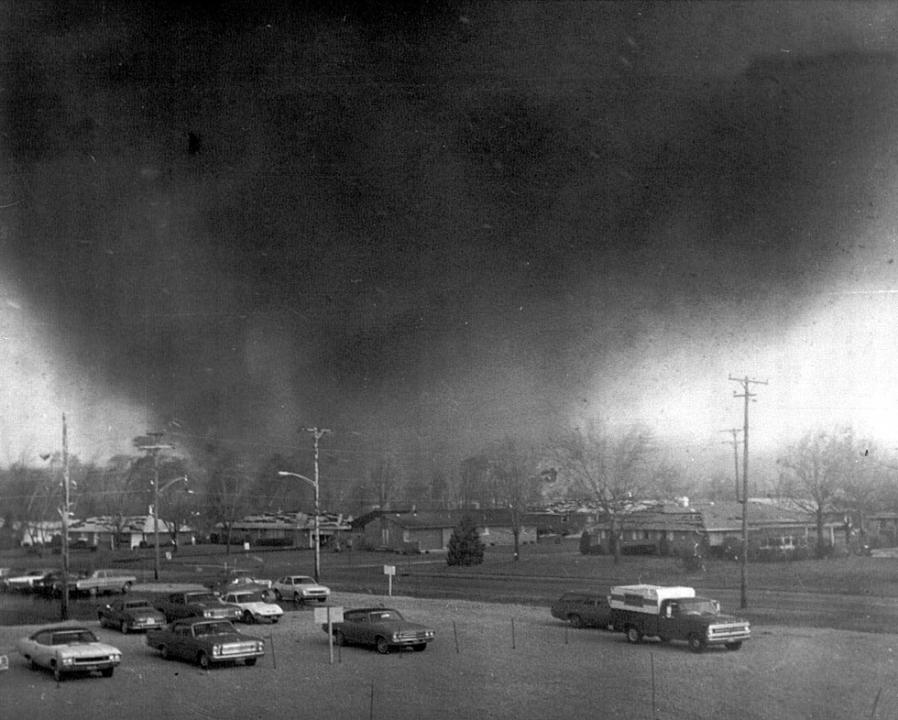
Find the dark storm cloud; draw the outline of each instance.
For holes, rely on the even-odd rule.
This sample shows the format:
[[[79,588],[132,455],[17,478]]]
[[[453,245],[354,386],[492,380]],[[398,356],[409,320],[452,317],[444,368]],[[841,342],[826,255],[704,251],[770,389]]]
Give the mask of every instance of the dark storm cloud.
[[[895,75],[889,55],[799,53],[784,61],[765,44],[758,58],[733,61],[718,41],[701,73],[688,72],[689,55],[673,56],[679,33],[694,33],[684,10],[621,3],[464,6],[425,2],[386,12],[367,4],[180,6],[148,3],[81,15],[71,12],[22,14],[4,59],[10,78],[4,94],[6,156],[21,199],[11,260],[72,366],[204,438],[210,434],[280,445],[302,423],[337,424],[374,435],[386,428],[407,428],[440,444],[561,424],[600,370],[619,368],[664,324],[698,328],[709,313],[745,320],[794,287],[812,288],[843,249],[832,236],[860,221],[844,209],[868,202],[861,163],[887,131],[891,105],[865,89]],[[599,398],[613,398],[613,378],[605,377]]]

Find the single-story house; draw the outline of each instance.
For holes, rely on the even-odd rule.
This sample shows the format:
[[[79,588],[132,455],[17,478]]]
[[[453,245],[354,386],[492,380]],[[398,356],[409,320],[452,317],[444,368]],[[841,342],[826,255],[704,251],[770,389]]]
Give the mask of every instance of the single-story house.
[[[252,545],[284,545],[313,548],[315,543],[314,534],[315,516],[300,512],[273,512],[249,516],[231,523],[231,541],[241,543],[248,542]],[[319,517],[319,531],[321,546],[327,546],[338,541],[342,537],[348,537],[351,530],[351,519],[340,514],[322,513]],[[219,541],[223,542],[224,525],[219,522],[218,533]]]
[[[503,509],[454,510],[431,512],[418,512],[414,510],[402,512],[375,509],[356,519],[353,524],[353,538],[361,547],[373,549],[383,548],[405,553],[418,553],[447,550],[450,538],[463,517],[469,516],[474,520],[482,540],[487,545],[514,545],[513,525],[510,511]],[[519,537],[520,543],[535,543],[537,539],[536,523],[527,514],[522,521]]]
[[[742,503],[731,501],[689,503],[662,503],[642,506],[618,517],[617,526],[624,547],[637,545],[646,547],[653,546],[654,552],[665,555],[693,548],[697,542],[706,552],[714,553],[720,551],[728,540],[742,537]],[[785,542],[797,544],[799,538],[806,538],[809,544],[816,542],[816,524],[813,515],[792,507],[782,507],[768,500],[750,500],[747,520],[750,542],[760,545],[771,542]],[[592,542],[610,548],[610,524],[606,518],[587,529],[593,537]],[[841,526],[839,522],[828,521],[825,526],[826,538],[834,547],[844,542],[844,535],[838,532]]]
[[[116,547],[133,549],[144,544],[153,545],[155,538],[155,526],[152,514],[118,518],[99,516],[83,519],[72,518],[69,522],[68,534],[70,544],[78,543],[86,547],[100,547],[111,548],[115,543]],[[40,544],[49,545],[62,536],[62,521],[48,521],[44,522],[23,524],[21,545],[27,547]],[[160,544],[171,544],[171,524],[159,517],[158,525]],[[193,530],[185,524],[178,529],[178,535],[184,537],[186,542],[194,542]]]

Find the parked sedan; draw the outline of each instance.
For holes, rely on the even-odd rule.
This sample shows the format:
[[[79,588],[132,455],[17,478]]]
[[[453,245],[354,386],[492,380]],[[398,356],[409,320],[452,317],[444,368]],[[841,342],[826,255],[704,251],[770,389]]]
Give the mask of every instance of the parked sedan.
[[[258,658],[264,655],[264,644],[263,640],[241,633],[227,620],[196,618],[187,618],[147,633],[146,641],[149,646],[158,650],[164,660],[175,657],[196,662],[206,670],[212,665],[241,660],[248,666],[255,665]]]
[[[550,610],[553,617],[569,622],[574,627],[578,628],[590,626],[605,628],[611,628],[612,614],[607,596],[598,593],[584,592],[567,592],[554,602]]]
[[[242,618],[244,622],[249,623],[267,621],[277,623],[284,611],[279,605],[265,601],[262,590],[236,590],[225,594],[222,599],[226,603],[236,605],[242,612]]]
[[[166,621],[165,614],[153,607],[149,601],[144,599],[126,599],[122,598],[102,607],[98,611],[98,619],[101,627],[116,627],[125,635],[134,630],[146,630],[164,625]]]
[[[433,630],[423,625],[406,620],[398,610],[386,608],[363,608],[344,611],[343,621],[331,624],[334,641],[337,645],[356,644],[373,645],[379,653],[385,654],[396,648],[410,647],[416,651],[425,651],[428,642],[434,640],[435,634]],[[322,628],[326,634],[329,630],[328,625],[323,623]]]
[[[291,600],[295,602],[306,602],[312,600],[325,603],[330,594],[330,589],[316,582],[313,578],[303,575],[292,575],[279,578],[272,585],[276,600]]]
[[[32,669],[46,668],[52,671],[57,682],[66,674],[99,672],[105,677],[111,677],[116,666],[120,664],[122,655],[120,650],[113,646],[99,642],[93,632],[85,627],[74,625],[58,625],[41,628],[18,642],[18,649],[21,655],[29,661]]]
[[[34,585],[52,572],[50,569],[35,569],[22,572],[13,572],[5,579],[4,586],[9,590],[30,592],[34,589]]]

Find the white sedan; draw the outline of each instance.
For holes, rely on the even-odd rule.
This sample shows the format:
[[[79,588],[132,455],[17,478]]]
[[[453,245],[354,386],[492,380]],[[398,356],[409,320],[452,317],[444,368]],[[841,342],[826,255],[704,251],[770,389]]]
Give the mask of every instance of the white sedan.
[[[83,626],[73,625],[57,625],[41,628],[18,642],[18,651],[29,662],[33,670],[44,668],[51,670],[58,682],[64,674],[100,672],[104,677],[112,677],[115,667],[120,664],[122,655],[120,650],[110,645],[100,642],[91,630]]]
[[[303,575],[293,575],[280,578],[271,585],[277,600],[291,600],[295,602],[304,602],[312,600],[320,602],[326,602],[330,594],[330,589],[318,583],[311,577]]]
[[[5,577],[3,581],[4,586],[9,590],[26,591],[32,591],[38,581],[42,580],[54,571],[47,569],[35,569],[22,572],[14,572]]]
[[[238,606],[243,613],[243,621],[248,623],[268,621],[276,624],[284,612],[279,605],[265,601],[263,593],[257,590],[235,590],[225,594],[221,599],[225,602]]]

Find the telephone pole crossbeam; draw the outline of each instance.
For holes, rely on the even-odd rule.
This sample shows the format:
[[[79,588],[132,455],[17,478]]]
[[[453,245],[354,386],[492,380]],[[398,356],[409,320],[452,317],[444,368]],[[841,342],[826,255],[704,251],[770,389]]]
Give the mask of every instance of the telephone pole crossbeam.
[[[747,376],[740,378],[729,376],[728,380],[740,383],[744,392],[740,394],[733,392],[733,398],[744,398],[743,453],[743,468],[742,517],[742,536],[741,589],[741,602],[740,607],[745,610],[748,606],[747,585],[748,539],[748,470],[749,448],[749,403],[756,395],[750,391],[750,385],[768,385],[767,381],[762,381],[751,379]]]

